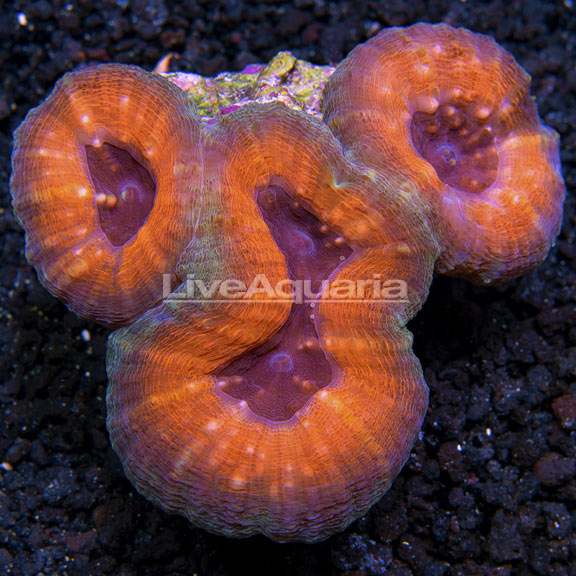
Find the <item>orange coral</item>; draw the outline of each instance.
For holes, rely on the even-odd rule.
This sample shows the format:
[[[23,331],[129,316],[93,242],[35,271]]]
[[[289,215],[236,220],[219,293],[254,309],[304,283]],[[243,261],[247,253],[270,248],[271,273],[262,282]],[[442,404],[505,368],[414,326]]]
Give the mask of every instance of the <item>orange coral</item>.
[[[78,314],[112,326],[121,325],[133,320],[162,297],[162,273],[172,271],[193,230],[193,204],[199,190],[200,172],[198,143],[200,134],[199,122],[188,110],[188,103],[180,90],[157,75],[130,66],[110,65],[67,74],[57,85],[50,98],[40,107],[33,110],[15,134],[11,184],[14,208],[27,233],[27,259],[36,267],[41,281],[47,289],[67,303]]]
[[[111,325],[130,324],[111,335],[108,353],[108,426],[113,444],[135,486],[150,499],[212,531],[238,537],[260,532],[278,540],[320,540],[345,527],[381,497],[401,468],[419,431],[427,404],[427,389],[405,325],[424,303],[434,269],[482,281],[502,280],[522,273],[544,257],[558,230],[564,188],[559,172],[556,135],[539,124],[524,73],[507,53],[484,37],[445,26],[421,26],[387,31],[353,52],[336,70],[326,90],[324,122],[280,104],[250,103],[203,126],[183,94],[166,79],[131,67],[107,65],[67,75],[42,106],[30,114],[16,135],[11,184],[15,210],[27,233],[27,254],[45,285],[80,314]],[[396,289],[383,294],[389,280]]]
[[[526,272],[543,260],[559,231],[565,190],[560,172],[558,134],[540,124],[535,105],[529,93],[529,76],[515,61],[513,57],[488,37],[442,24],[434,26],[419,24],[406,29],[390,29],[356,48],[336,70],[325,91],[325,120],[355,160],[378,169],[388,181],[406,194],[416,196],[429,204],[443,251],[436,266],[438,272],[465,277],[477,284],[509,280]]]
[[[410,301],[397,303],[368,302],[351,303],[319,301],[313,305],[267,297],[265,302],[223,302],[204,307],[169,301],[113,335],[109,347],[108,427],[115,447],[131,480],[147,495],[169,510],[182,512],[196,524],[231,536],[262,532],[278,540],[322,539],[365,512],[387,489],[407,457],[420,428],[427,403],[427,388],[404,325],[421,305],[428,289],[437,249],[423,216],[378,180],[370,180],[344,158],[335,139],[322,123],[279,105],[248,106],[225,117],[206,130],[205,181],[215,185],[208,189],[193,241],[183,253],[178,274],[237,279],[248,284],[261,272],[273,286],[291,275],[315,279],[322,266],[332,282],[370,278],[375,270],[388,278],[402,278],[410,288]],[[240,365],[230,369],[230,359],[243,359],[250,369],[259,359],[267,365],[281,359],[289,364],[254,369],[251,395],[250,376]],[[320,253],[332,229],[352,249],[346,252],[331,240],[334,259]],[[292,235],[292,247],[281,250],[282,238],[293,231],[310,239],[299,246]],[[275,231],[273,216],[282,210],[283,197],[288,203]],[[289,338],[281,339],[282,330],[293,330]],[[328,372],[322,383],[321,365]],[[306,266],[314,258],[314,270]]]

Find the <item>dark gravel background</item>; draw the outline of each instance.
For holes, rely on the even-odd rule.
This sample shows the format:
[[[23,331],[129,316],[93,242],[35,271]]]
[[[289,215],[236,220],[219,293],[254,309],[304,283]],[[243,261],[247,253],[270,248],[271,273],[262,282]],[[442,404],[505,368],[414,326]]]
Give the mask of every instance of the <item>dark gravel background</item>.
[[[0,323],[0,574],[33,575],[227,575],[236,573],[465,576],[520,575],[574,576],[576,572],[576,266],[574,189],[576,181],[576,15],[571,1],[501,0],[482,2],[450,1],[332,2],[305,0],[293,2],[123,0],[0,2],[0,228],[1,234]],[[279,545],[262,538],[236,541],[210,535],[156,509],[133,491],[110,447],[105,427],[105,330],[75,317],[41,287],[23,255],[24,237],[11,212],[8,187],[11,134],[30,107],[37,105],[64,72],[89,63],[115,61],[137,64],[149,69],[168,51],[180,54],[173,67],[209,75],[271,58],[277,51],[290,49],[299,57],[323,64],[339,62],[349,50],[385,26],[442,21],[490,34],[512,52],[533,77],[533,89],[543,120],[562,134],[562,162],[569,192],[563,231],[547,262],[529,276],[500,288],[476,288],[452,279],[437,278],[425,308],[411,326],[431,390],[429,415],[409,463],[386,498],[345,532],[318,545]]]

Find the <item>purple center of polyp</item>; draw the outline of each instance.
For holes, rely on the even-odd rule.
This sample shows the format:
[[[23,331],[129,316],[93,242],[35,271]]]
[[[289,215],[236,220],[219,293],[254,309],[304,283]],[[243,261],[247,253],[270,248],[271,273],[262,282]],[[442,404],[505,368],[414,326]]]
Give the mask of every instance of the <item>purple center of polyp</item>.
[[[108,143],[104,143],[97,147],[85,145],[86,159],[93,188],[101,229],[113,246],[121,246],[130,240],[142,226],[153,207],[156,191],[156,184],[150,172],[127,151]]]
[[[331,362],[321,347],[315,325],[316,304],[295,298],[290,313],[281,329],[265,343],[241,356],[225,367],[216,377],[217,385],[222,392],[236,399],[245,401],[254,414],[273,421],[286,421],[305,405],[312,395],[332,382],[333,372]],[[256,200],[261,213],[279,249],[285,256],[289,278],[294,281],[308,281],[313,292],[318,292],[322,285],[353,251],[335,232],[330,230],[281,187],[273,185],[256,192]],[[263,302],[263,313],[267,310]]]
[[[450,186],[466,192],[479,193],[490,187],[497,178],[498,158],[490,118],[480,120],[451,105],[441,105],[435,113],[415,112],[412,119],[411,128],[412,141],[419,154],[432,165],[441,181]]]

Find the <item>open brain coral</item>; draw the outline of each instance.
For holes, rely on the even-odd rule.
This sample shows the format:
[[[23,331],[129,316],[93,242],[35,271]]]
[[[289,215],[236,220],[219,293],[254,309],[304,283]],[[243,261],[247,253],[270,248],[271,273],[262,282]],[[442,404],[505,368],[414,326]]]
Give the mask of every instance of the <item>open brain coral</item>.
[[[244,536],[260,532],[278,540],[318,541],[349,525],[385,493],[404,464],[421,427],[429,395],[405,325],[423,305],[434,272],[458,275],[480,283],[503,281],[527,272],[545,257],[559,230],[564,192],[559,163],[557,134],[540,124],[525,73],[508,53],[486,37],[446,26],[418,25],[385,31],[355,50],[335,71],[299,63],[297,82],[287,91],[266,68],[232,77],[218,89],[231,98],[226,107],[211,113],[211,81],[197,78],[190,88],[178,74],[172,80],[125,65],[104,65],[65,75],[46,102],[31,112],[16,134],[11,185],[15,211],[27,233],[27,255],[45,286],[81,315],[119,329],[110,336],[108,355],[108,426],[114,447],[138,490],[168,511],[183,513],[195,524],[225,535]],[[232,89],[235,82],[252,82],[249,98]]]

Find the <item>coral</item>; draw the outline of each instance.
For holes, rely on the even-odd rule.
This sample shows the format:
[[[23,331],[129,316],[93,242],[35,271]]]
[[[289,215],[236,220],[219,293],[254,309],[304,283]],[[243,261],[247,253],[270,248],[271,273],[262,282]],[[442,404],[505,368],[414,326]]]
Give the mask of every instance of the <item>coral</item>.
[[[180,259],[177,276],[207,280],[232,278],[247,285],[262,271],[271,286],[287,279],[309,279],[315,292],[325,277],[333,283],[372,277],[375,270],[387,278],[402,278],[411,288],[408,302],[299,302],[268,294],[265,302],[232,300],[210,305],[184,305],[178,300],[167,301],[111,337],[108,358],[108,426],[114,445],[135,485],[170,511],[183,511],[195,524],[229,535],[246,535],[258,530],[278,540],[317,539],[342,528],[380,497],[402,466],[419,431],[427,403],[427,389],[404,326],[424,301],[438,249],[422,215],[377,179],[373,181],[345,159],[336,141],[324,124],[276,104],[246,106],[222,118],[208,130],[204,169],[206,187],[194,237]]]
[[[57,85],[50,98],[41,106],[31,111],[15,135],[11,183],[14,209],[27,231],[26,253],[29,262],[34,265],[44,286],[80,315],[111,326],[122,325],[133,320],[158,300],[162,290],[162,272],[173,270],[192,233],[194,214],[193,204],[200,187],[200,122],[189,111],[188,102],[180,90],[157,75],[129,66],[110,65],[67,74]]]
[[[16,133],[11,184],[15,211],[27,233],[27,255],[45,286],[81,315],[120,328],[110,336],[108,351],[108,427],[114,447],[136,488],[168,511],[182,513],[198,526],[234,537],[261,532],[276,540],[318,541],[344,528],[384,494],[404,464],[421,427],[429,395],[406,325],[424,303],[434,271],[460,275],[477,282],[504,281],[540,263],[558,233],[564,190],[559,168],[557,135],[539,123],[526,75],[508,54],[486,37],[442,25],[388,30],[356,49],[336,70],[299,63],[286,53],[269,65],[212,80],[176,75],[166,78],[128,66],[105,65],[65,75],[47,101],[31,113]]]
[[[434,26],[419,24],[408,28],[384,32],[353,51],[337,69],[326,86],[324,118],[355,161],[375,168],[397,187],[429,204],[436,220],[435,227],[443,250],[436,267],[438,272],[462,277],[479,284],[506,281],[525,273],[543,260],[559,231],[565,190],[560,171],[558,133],[541,125],[534,102],[529,93],[529,76],[515,61],[513,57],[488,37],[442,24]]]

